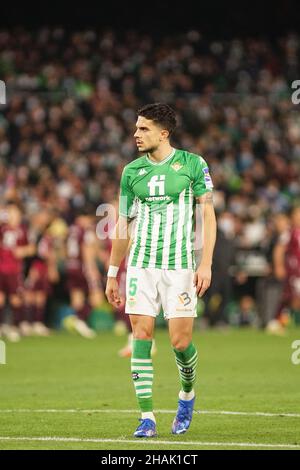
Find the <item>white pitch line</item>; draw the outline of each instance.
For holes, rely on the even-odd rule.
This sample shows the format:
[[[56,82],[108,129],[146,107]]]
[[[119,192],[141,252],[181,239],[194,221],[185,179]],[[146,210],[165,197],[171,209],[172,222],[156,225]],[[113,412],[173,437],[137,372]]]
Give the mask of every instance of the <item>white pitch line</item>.
[[[1,437],[0,435],[0,441],[22,441],[53,442],[96,443],[117,443],[119,444],[124,443],[128,444],[130,443],[146,445],[150,444],[153,445],[185,445],[189,446],[193,445],[201,447],[227,447],[225,446],[234,447],[248,447],[255,448],[259,447],[268,448],[279,448],[300,449],[300,445],[290,444],[280,444],[258,443],[251,442],[247,443],[236,442],[216,442],[194,441],[178,441],[156,440],[141,440],[137,439],[133,440],[127,439],[111,439],[89,438],[63,437],[15,437],[7,436]]]
[[[3,413],[60,413],[108,413],[131,414],[139,413],[136,409],[121,410],[117,409],[0,409],[0,414]],[[193,414],[214,415],[244,416],[267,417],[281,417],[300,418],[300,413],[286,413],[254,412],[233,411],[215,410],[195,410]],[[172,414],[176,413],[176,410],[169,410],[159,409],[154,412],[161,414]]]

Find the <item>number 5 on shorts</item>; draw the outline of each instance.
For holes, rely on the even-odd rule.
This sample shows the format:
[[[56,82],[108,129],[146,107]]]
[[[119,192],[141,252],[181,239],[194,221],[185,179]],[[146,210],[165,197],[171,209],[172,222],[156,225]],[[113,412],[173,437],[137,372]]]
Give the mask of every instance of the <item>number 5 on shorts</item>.
[[[131,278],[129,284],[129,294],[130,296],[134,296],[136,295],[137,287],[137,280],[139,279],[135,278]]]

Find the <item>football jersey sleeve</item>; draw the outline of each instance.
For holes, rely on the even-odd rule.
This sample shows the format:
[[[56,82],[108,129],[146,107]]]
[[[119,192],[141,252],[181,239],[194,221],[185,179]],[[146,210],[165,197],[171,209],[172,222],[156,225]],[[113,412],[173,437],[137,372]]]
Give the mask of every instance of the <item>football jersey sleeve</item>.
[[[193,159],[192,170],[192,189],[195,197],[200,196],[213,189],[213,184],[210,175],[208,166],[205,160],[201,156],[197,156]]]
[[[125,166],[122,173],[120,185],[119,206],[119,214],[123,216],[131,218],[135,216],[135,196],[130,185],[129,176],[129,171]]]

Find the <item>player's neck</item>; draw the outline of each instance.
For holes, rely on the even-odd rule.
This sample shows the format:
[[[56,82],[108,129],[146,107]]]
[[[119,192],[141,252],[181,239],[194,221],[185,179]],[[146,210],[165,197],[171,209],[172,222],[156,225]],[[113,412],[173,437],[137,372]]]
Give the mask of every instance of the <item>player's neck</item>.
[[[157,163],[158,163],[168,158],[174,150],[174,149],[169,143],[161,147],[150,153],[148,153],[148,158],[153,161]]]

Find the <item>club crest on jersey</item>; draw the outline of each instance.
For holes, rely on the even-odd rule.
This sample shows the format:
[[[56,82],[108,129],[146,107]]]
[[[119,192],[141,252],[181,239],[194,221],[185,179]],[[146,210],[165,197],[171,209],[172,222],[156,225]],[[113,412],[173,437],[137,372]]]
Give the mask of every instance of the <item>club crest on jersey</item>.
[[[172,166],[171,164],[171,168],[175,170],[176,172],[180,170],[183,166],[184,165],[182,165],[178,162],[174,163]]]

